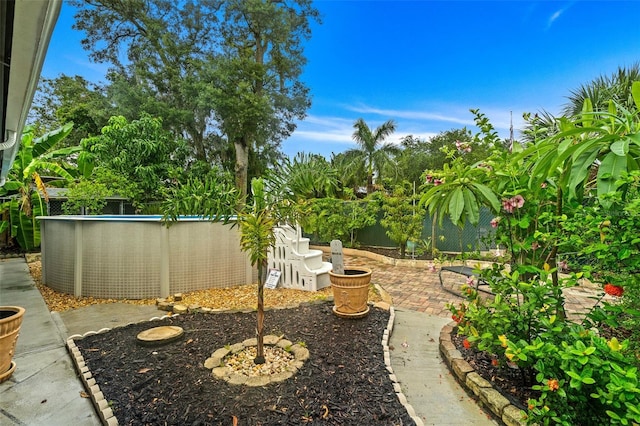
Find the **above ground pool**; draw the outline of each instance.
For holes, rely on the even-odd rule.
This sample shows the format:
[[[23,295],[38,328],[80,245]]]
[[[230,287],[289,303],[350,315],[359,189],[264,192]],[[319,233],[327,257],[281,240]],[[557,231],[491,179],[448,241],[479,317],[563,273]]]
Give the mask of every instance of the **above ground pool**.
[[[240,250],[238,227],[185,216],[168,227],[161,221],[161,216],[131,216],[51,216],[39,217],[41,226],[42,282],[57,291],[78,296],[90,296],[99,298],[134,299],[166,297],[175,293],[214,288],[219,288],[252,283],[258,279],[246,253]]]

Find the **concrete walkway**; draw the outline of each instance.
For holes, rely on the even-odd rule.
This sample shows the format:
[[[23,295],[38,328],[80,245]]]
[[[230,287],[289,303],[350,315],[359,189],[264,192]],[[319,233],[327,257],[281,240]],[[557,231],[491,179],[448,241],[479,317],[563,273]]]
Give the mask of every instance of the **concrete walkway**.
[[[13,359],[17,366],[11,378],[0,384],[0,425],[40,426],[75,425],[101,425],[89,399],[80,396],[84,389],[76,374],[64,344],[64,340],[57,327],[30,275],[24,258],[0,260],[0,306],[20,306],[26,309],[16,347],[16,352]]]
[[[441,358],[439,351],[439,336],[441,329],[451,320],[419,312],[400,309],[395,309],[394,328],[389,341],[389,349],[392,367],[403,392],[419,418],[427,425],[497,425],[498,423],[485,413],[465,391],[450,373],[448,368]]]

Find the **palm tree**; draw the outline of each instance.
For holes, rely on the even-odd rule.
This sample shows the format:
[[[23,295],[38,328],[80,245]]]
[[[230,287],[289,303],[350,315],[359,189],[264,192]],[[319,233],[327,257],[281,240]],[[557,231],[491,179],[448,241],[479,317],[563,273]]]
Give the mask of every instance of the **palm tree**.
[[[628,67],[619,67],[617,71],[609,76],[600,76],[589,82],[581,85],[577,89],[571,90],[567,98],[569,102],[564,106],[561,112],[561,117],[576,117],[582,113],[584,105],[586,99],[590,99],[593,111],[606,111],[611,100],[616,102],[632,112],[635,108],[634,101],[631,90],[633,81],[640,81],[640,63],[636,63]],[[552,136],[559,132],[557,118],[545,110],[533,116],[526,114],[525,119],[527,123],[523,132],[523,140],[530,142]]]
[[[546,110],[542,110],[532,116],[529,112],[522,115],[526,123],[525,127],[522,132],[522,140],[525,142],[530,142],[534,143],[538,140],[544,139],[552,136],[559,132],[558,121],[556,117]]]
[[[264,349],[264,284],[267,271],[268,248],[275,246],[275,237],[273,233],[273,229],[277,222],[274,212],[269,206],[263,180],[254,178],[252,181],[253,207],[247,207],[239,213],[240,233],[240,244],[243,251],[248,252],[251,264],[258,268],[258,296],[256,333],[257,337],[257,354],[254,360],[255,364],[265,364]]]
[[[350,150],[348,151],[336,154],[332,153],[330,161],[331,165],[337,172],[339,182],[338,183],[341,188],[347,188],[352,189],[355,194],[362,181],[366,181],[366,177],[367,175],[365,171],[364,162],[356,161],[359,156],[357,150]]]
[[[367,194],[373,193],[373,179],[375,171],[379,180],[384,165],[392,162],[393,157],[399,153],[400,149],[394,145],[389,143],[383,143],[384,139],[394,132],[396,129],[395,121],[391,120],[387,121],[372,131],[362,118],[355,121],[354,128],[355,130],[352,136],[360,148],[349,150],[345,154],[353,153],[358,161],[364,163],[367,174]]]
[[[297,200],[302,199],[332,197],[336,195],[339,191],[338,171],[321,155],[300,152],[291,160],[285,158],[280,166],[276,168],[275,173],[266,174],[269,180],[278,179],[283,182],[275,184],[291,192],[291,196]]]
[[[569,102],[564,107],[562,112],[564,116],[570,117],[579,115],[582,111],[585,99],[590,99],[593,106],[594,111],[606,110],[611,99],[626,108],[631,110],[635,108],[631,90],[633,81],[640,81],[640,64],[638,62],[628,67],[619,67],[617,71],[609,76],[600,76],[593,80],[571,91],[571,93],[568,97]]]

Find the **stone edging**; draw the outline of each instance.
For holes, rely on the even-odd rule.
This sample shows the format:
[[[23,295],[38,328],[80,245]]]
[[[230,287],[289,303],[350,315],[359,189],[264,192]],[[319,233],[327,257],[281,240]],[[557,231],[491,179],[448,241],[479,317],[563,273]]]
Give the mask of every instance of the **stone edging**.
[[[231,384],[239,385],[243,384],[250,387],[264,386],[270,383],[280,382],[288,379],[295,375],[309,357],[310,353],[308,349],[300,344],[295,344],[281,336],[271,335],[267,335],[263,337],[265,346],[274,346],[293,354],[294,359],[291,365],[291,369],[277,374],[253,376],[249,377],[243,374],[237,373],[230,371],[221,364],[226,355],[238,353],[249,347],[253,347],[257,346],[257,338],[251,338],[239,343],[232,345],[228,348],[224,347],[216,350],[204,363],[204,367],[211,370],[213,377],[219,378],[226,381]]]
[[[93,335],[108,332],[111,328],[103,328],[97,331],[91,331],[87,332],[82,335],[76,334],[69,336],[66,341],[66,346],[71,356],[73,363],[88,394],[103,425],[110,426],[117,426],[119,423],[112,410],[86,364],[84,358],[74,341]],[[396,395],[411,417],[415,422],[417,426],[424,426],[422,420],[417,416],[413,407],[408,402],[392,369],[389,348],[389,339],[392,332],[395,318],[395,310],[390,304],[390,297],[382,288],[377,285],[375,286],[381,293],[384,302],[378,302],[373,306],[388,310],[390,314],[387,325],[383,333],[382,343],[384,361]],[[176,316],[176,314],[159,317],[153,317],[148,321],[154,321]],[[327,301],[315,301],[310,303],[318,303]],[[216,313],[224,313],[220,311],[213,311]]]
[[[452,341],[451,334],[457,325],[455,322],[451,322],[442,328],[439,339],[439,348],[443,359],[459,383],[466,389],[468,393],[475,396],[483,406],[493,414],[496,418],[501,420],[506,426],[523,426],[527,424],[523,417],[527,414],[512,404],[501,393],[494,389],[491,383],[480,376],[468,362],[463,357]]]
[[[80,340],[92,335],[104,333],[110,331],[110,328],[103,328],[97,331],[91,331],[87,332],[82,335],[76,334],[69,336],[66,341],[66,347],[70,354],[76,369],[85,388],[98,414],[103,425],[112,426],[118,426],[118,421],[98,385],[92,375],[80,351],[75,344],[75,339]],[[161,317],[152,317],[149,321],[161,320],[169,317],[169,314]],[[143,320],[142,322],[148,322]]]
[[[387,326],[383,333],[383,337],[381,342],[383,349],[383,355],[386,368],[389,373],[389,377],[393,383],[393,387],[397,397],[417,426],[424,426],[424,424],[420,417],[416,415],[415,411],[411,404],[409,404],[406,397],[403,393],[400,385],[391,365],[391,359],[388,345],[390,336],[392,332],[395,318],[395,309],[390,305],[389,312],[390,314]]]

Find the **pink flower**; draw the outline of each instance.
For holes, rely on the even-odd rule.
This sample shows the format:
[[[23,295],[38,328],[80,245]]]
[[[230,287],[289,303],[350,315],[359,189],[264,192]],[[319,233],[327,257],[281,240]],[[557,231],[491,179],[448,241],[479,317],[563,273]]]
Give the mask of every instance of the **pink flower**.
[[[544,189],[547,187],[547,183],[546,182],[542,182],[540,186],[543,190]]]
[[[492,219],[490,223],[492,228],[497,228],[501,220],[501,217],[496,217]]]
[[[503,200],[502,203],[503,209],[508,213],[513,213],[514,207],[511,202],[511,200]]]
[[[470,286],[473,286],[474,284],[474,280],[473,276],[471,276],[466,279],[466,284]]]
[[[430,175],[426,175],[426,183],[433,183],[434,179],[434,177]]]
[[[535,240],[531,245],[531,249],[533,250],[537,250],[540,246]]]
[[[517,195],[510,200],[515,203],[515,207],[519,208],[523,207],[525,201],[523,197],[521,195]]]
[[[428,270],[429,272],[434,273],[436,272],[436,268],[434,264],[430,264]]]
[[[464,152],[469,153],[472,151],[471,146],[469,143],[464,143],[460,141],[456,141],[455,144],[456,147],[459,152]]]
[[[558,262],[558,266],[559,270],[564,271],[568,269],[568,264],[566,260],[561,260],[563,261]]]
[[[505,211],[509,213],[513,213],[514,210],[523,207],[523,206],[525,202],[524,198],[520,195],[517,195],[507,200],[502,200],[502,205]]]
[[[435,187],[436,186],[437,186],[443,183],[443,180],[439,179],[435,179],[433,183]]]

